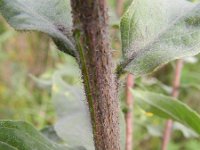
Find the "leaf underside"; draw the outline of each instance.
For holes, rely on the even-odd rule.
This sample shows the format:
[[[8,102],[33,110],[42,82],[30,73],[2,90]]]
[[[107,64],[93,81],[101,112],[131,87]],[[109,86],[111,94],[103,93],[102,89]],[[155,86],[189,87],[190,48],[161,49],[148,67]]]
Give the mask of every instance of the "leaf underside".
[[[74,147],[82,146],[86,148],[88,150],[93,150],[94,148],[92,129],[90,121],[89,111],[87,107],[87,102],[86,104],[84,93],[81,88],[82,84],[81,85],[81,80],[77,81],[76,80],[76,84],[73,84],[64,80],[63,78],[67,76],[70,80],[70,78],[74,78],[79,79],[80,75],[79,71],[77,66],[69,66],[69,65],[59,70],[54,73],[52,81],[52,100],[55,107],[56,113],[58,117],[58,120],[55,125],[55,131],[57,132],[58,136],[62,138],[69,146]]]
[[[58,121],[55,125],[55,131],[57,132],[58,136],[62,138],[70,147],[76,147],[81,146],[88,150],[95,150],[94,145],[92,127],[90,121],[89,111],[87,107],[87,102],[86,102],[84,93],[82,87],[82,83],[80,79],[80,73],[77,65],[65,65],[65,67],[58,70],[54,73],[52,81],[52,100],[55,107],[56,113],[58,117]],[[125,123],[124,118],[122,112],[120,115],[120,125],[121,147],[124,147],[125,143],[124,138],[125,140]],[[71,78],[77,79],[79,79],[74,82],[72,82],[64,80],[64,77],[67,77],[69,79],[73,79]]]
[[[0,0],[0,12],[7,21],[14,29],[22,31],[37,31],[45,33],[51,36],[57,46],[58,46],[59,50],[63,51],[73,56],[75,55],[75,48],[73,43],[73,39],[71,37],[71,23],[72,25],[70,10],[70,1],[68,0]]]
[[[121,20],[121,35],[122,41],[123,61],[120,67],[125,69],[127,71],[139,76],[150,73],[158,67],[175,59],[181,58],[198,54],[200,51],[200,3],[194,3],[183,0],[134,0],[128,10],[126,11]]]
[[[161,94],[150,92],[141,91],[137,90],[133,90],[135,91],[132,91],[136,100],[140,106],[144,108],[147,111],[164,118],[171,118],[189,127],[195,131],[196,131],[196,133],[200,134],[200,115],[196,112],[180,101],[168,96],[165,96]]]

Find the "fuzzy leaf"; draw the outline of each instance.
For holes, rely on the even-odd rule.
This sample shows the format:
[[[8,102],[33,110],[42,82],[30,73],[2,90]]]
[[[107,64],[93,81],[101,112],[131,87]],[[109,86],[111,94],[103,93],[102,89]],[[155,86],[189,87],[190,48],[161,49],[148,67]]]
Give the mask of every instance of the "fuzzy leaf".
[[[73,42],[70,37],[71,24],[70,7],[70,1],[68,0],[0,0],[0,11],[1,13],[5,18],[11,26],[17,30],[22,30],[22,31],[26,30],[31,31],[37,31],[45,33],[51,36],[60,50],[61,50],[72,55],[74,55],[74,47]]]
[[[132,91],[135,98],[138,103],[145,109],[149,112],[150,112],[161,117],[167,118],[171,118],[191,128],[199,134],[200,134],[200,115],[185,104],[171,97],[156,93],[140,91],[139,90],[135,90],[133,91]]]
[[[200,3],[195,3],[189,2],[185,0],[134,0],[129,8],[123,16],[121,20],[121,33],[122,43],[123,57],[124,61],[120,67],[138,76],[149,73],[159,66],[175,59],[198,54],[200,51]]]

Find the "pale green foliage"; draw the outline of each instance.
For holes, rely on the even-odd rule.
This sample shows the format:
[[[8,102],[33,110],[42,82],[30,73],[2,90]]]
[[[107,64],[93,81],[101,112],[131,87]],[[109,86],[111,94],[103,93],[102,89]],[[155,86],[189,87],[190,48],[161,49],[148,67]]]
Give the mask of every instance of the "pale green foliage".
[[[94,148],[92,129],[90,121],[89,112],[82,87],[82,84],[80,76],[80,72],[78,67],[73,60],[68,57],[68,63],[56,70],[53,74],[51,79],[47,80],[37,78],[33,76],[30,76],[39,88],[51,90],[52,100],[54,106],[56,111],[57,120],[54,126],[54,129],[56,133],[65,143],[71,147],[80,147],[84,148],[88,150],[93,150]]]
[[[192,3],[184,0],[176,0],[172,1],[170,0],[134,0],[131,5],[127,11],[123,16],[121,20],[121,30],[122,44],[123,56],[124,62],[122,66],[125,70],[129,71],[137,76],[142,75],[149,73],[159,66],[168,62],[175,59],[184,57],[194,55],[200,52],[200,4],[196,3]]]
[[[121,19],[121,27],[122,45],[124,64],[120,67],[137,75],[145,74],[150,72],[158,66],[174,59],[197,54],[200,50],[200,5],[182,0],[134,0],[130,7]],[[80,80],[73,83],[64,80],[64,76],[68,76],[68,78],[80,78],[79,70],[78,72],[73,65],[66,68],[62,68],[53,75],[53,79],[49,81],[40,81],[33,77],[34,80],[39,83],[42,88],[47,88],[51,89],[53,102],[58,116],[58,120],[54,127],[58,135],[71,147],[76,147],[73,149],[82,149],[93,150],[94,146],[91,123],[90,122],[89,112]],[[71,29],[70,0],[0,0],[0,12],[5,17],[9,24],[17,30],[33,30],[43,32],[51,36],[60,50],[62,50],[69,54],[74,56],[76,52],[71,35]],[[0,122],[0,149],[18,149],[29,150],[33,148],[40,150],[60,150],[64,148],[59,145],[55,144],[46,139],[28,124],[20,122]],[[142,104],[147,104],[150,111],[168,118],[170,117],[192,128],[200,134],[200,118],[198,114],[193,111],[188,107],[180,102],[176,101],[172,101],[172,98],[148,92],[134,91],[135,97]],[[121,127],[122,134],[124,129],[124,122],[121,118]],[[121,133],[121,141],[123,138]]]
[[[73,42],[70,37],[71,21],[70,9],[70,5],[69,0],[0,0],[0,11],[1,13],[5,18],[11,26],[17,30],[21,30],[23,31],[27,30],[32,31],[38,31],[43,32],[50,35],[53,39],[57,45],[60,50],[64,51],[69,54],[74,55],[74,47]]]
[[[56,111],[57,116],[58,114],[58,120],[56,124],[55,125],[55,129],[58,135],[71,147],[83,146],[84,147],[88,150],[93,150],[94,148],[93,136],[92,131],[89,114],[89,110],[86,103],[84,93],[82,90],[82,86],[81,81],[80,74],[78,68],[78,66],[75,66],[71,64],[72,65],[67,65],[63,67],[54,73],[52,81],[52,100],[54,104]],[[74,81],[64,81],[64,77],[66,77],[69,79],[77,79]]]
[[[38,79],[32,76],[31,77],[37,84],[41,88],[47,89],[51,88],[52,100],[53,104],[54,104],[58,120],[54,126],[54,128],[57,134],[65,143],[71,147],[80,147],[84,148],[88,150],[93,150],[94,148],[93,136],[92,131],[92,127],[90,121],[89,111],[87,107],[87,102],[86,102],[84,93],[82,88],[82,84],[79,70],[77,64],[76,65],[70,60],[71,63],[60,67],[52,76],[52,80],[46,80]],[[125,143],[124,138],[125,140],[125,126],[124,117],[121,111],[120,116],[120,127],[121,135],[120,133],[121,139],[121,147],[124,147]]]
[[[182,124],[178,122],[174,122],[173,127],[174,130],[178,130],[182,132],[185,138],[197,138],[200,136],[198,134],[189,128],[188,128]]]
[[[56,144],[50,141],[46,138],[42,136],[39,132],[30,125],[28,123],[17,121],[19,122],[13,121],[0,121],[0,150],[30,150],[34,148],[36,150],[64,150],[69,149],[69,148]]]
[[[133,91],[132,91],[136,100],[146,111],[165,118],[171,118],[191,128],[199,134],[200,134],[200,125],[199,127],[200,121],[200,115],[183,103],[171,97],[156,93],[140,91],[135,90]]]
[[[52,81],[52,100],[54,104],[56,111],[57,116],[58,114],[58,120],[56,124],[55,125],[55,129],[58,135],[71,147],[73,147],[82,146],[88,150],[92,150],[95,149],[94,146],[92,128],[90,121],[89,110],[87,107],[87,102],[86,102],[84,93],[82,88],[82,84],[79,71],[78,66],[70,64],[71,65],[66,65],[54,73]],[[125,140],[125,129],[124,118],[122,113],[120,113],[121,146],[124,147]],[[68,81],[64,80],[64,77],[68,77],[66,78],[74,80],[76,81]]]
[[[0,142],[0,150],[18,150],[16,148],[7,144],[3,142]]]

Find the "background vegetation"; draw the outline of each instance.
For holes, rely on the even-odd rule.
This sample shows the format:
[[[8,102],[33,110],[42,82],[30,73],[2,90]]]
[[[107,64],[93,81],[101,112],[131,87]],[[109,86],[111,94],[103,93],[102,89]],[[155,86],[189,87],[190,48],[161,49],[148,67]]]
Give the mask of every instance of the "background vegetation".
[[[70,57],[66,57],[62,52],[57,51],[55,46],[47,36],[40,33],[29,33],[19,34],[8,26],[2,18],[0,18],[0,119],[13,120],[21,120],[28,121],[36,127],[41,130],[47,126],[51,126],[57,120],[55,108],[52,99],[52,91],[49,90],[48,81],[52,79],[54,73],[61,68],[67,68],[65,67],[75,63]],[[134,150],[155,150],[160,148],[162,135],[164,127],[165,120],[157,117],[150,113],[146,112],[135,104],[134,109]],[[185,59],[182,73],[180,94],[179,98],[195,110],[200,113],[200,55]],[[162,67],[161,69],[146,77],[138,78],[136,81],[135,88],[143,89],[147,89],[150,91],[163,93],[166,95],[170,95],[172,87],[171,88],[175,67],[175,61]],[[200,146],[200,138],[193,132],[184,126],[178,123],[175,123],[173,129],[173,136],[169,146],[169,150],[198,150]],[[112,42],[113,50],[113,57],[115,57],[117,62],[120,55],[119,48],[119,35],[115,33],[118,31],[118,26],[116,25],[119,21],[115,12],[116,3],[112,0],[110,7],[111,25],[112,23],[111,34],[114,38]],[[71,83],[75,83],[80,80],[72,66],[71,69],[71,75],[63,79]],[[123,104],[124,99],[122,95],[121,100]],[[124,6],[128,5],[130,2],[126,2]],[[124,104],[121,109],[125,109]]]

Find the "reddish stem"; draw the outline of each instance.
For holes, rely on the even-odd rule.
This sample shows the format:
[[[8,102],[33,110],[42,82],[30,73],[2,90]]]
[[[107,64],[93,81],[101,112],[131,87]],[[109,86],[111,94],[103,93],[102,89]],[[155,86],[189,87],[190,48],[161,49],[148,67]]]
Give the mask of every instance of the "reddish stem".
[[[123,8],[124,0],[116,0],[116,7],[117,15],[120,17],[123,12]]]
[[[128,150],[132,150],[133,144],[132,145],[133,135],[133,113],[132,115],[133,107],[133,96],[130,90],[132,87],[133,89],[134,83],[134,76],[131,74],[129,74],[127,78],[126,87],[126,100],[127,110],[128,110],[125,115],[126,127],[126,142],[125,149]]]
[[[130,90],[132,87],[133,89],[134,83],[134,76],[132,74],[128,74],[126,84],[126,102],[127,110],[128,110],[125,114],[126,130],[126,137],[125,150],[132,150],[133,148],[133,115],[132,110],[133,112],[133,96]],[[120,17],[123,11],[123,8],[124,0],[116,0],[116,11],[118,16]]]
[[[176,64],[176,68],[174,76],[173,84],[173,88],[172,93],[171,95],[176,98],[178,97],[179,93],[180,82],[182,67],[183,69],[183,60],[177,60]],[[169,119],[166,123],[163,137],[162,146],[162,150],[167,150],[167,147],[170,140],[171,134],[173,123],[173,121]]]
[[[133,89],[134,83],[134,76],[132,74],[128,74],[126,84],[126,100],[127,112],[125,114],[126,130],[126,141],[125,150],[132,150],[133,148],[133,112],[132,114],[133,108],[133,96],[130,90],[132,87]],[[123,11],[123,6],[124,0],[117,0],[117,5],[116,10],[119,17],[120,17]]]

